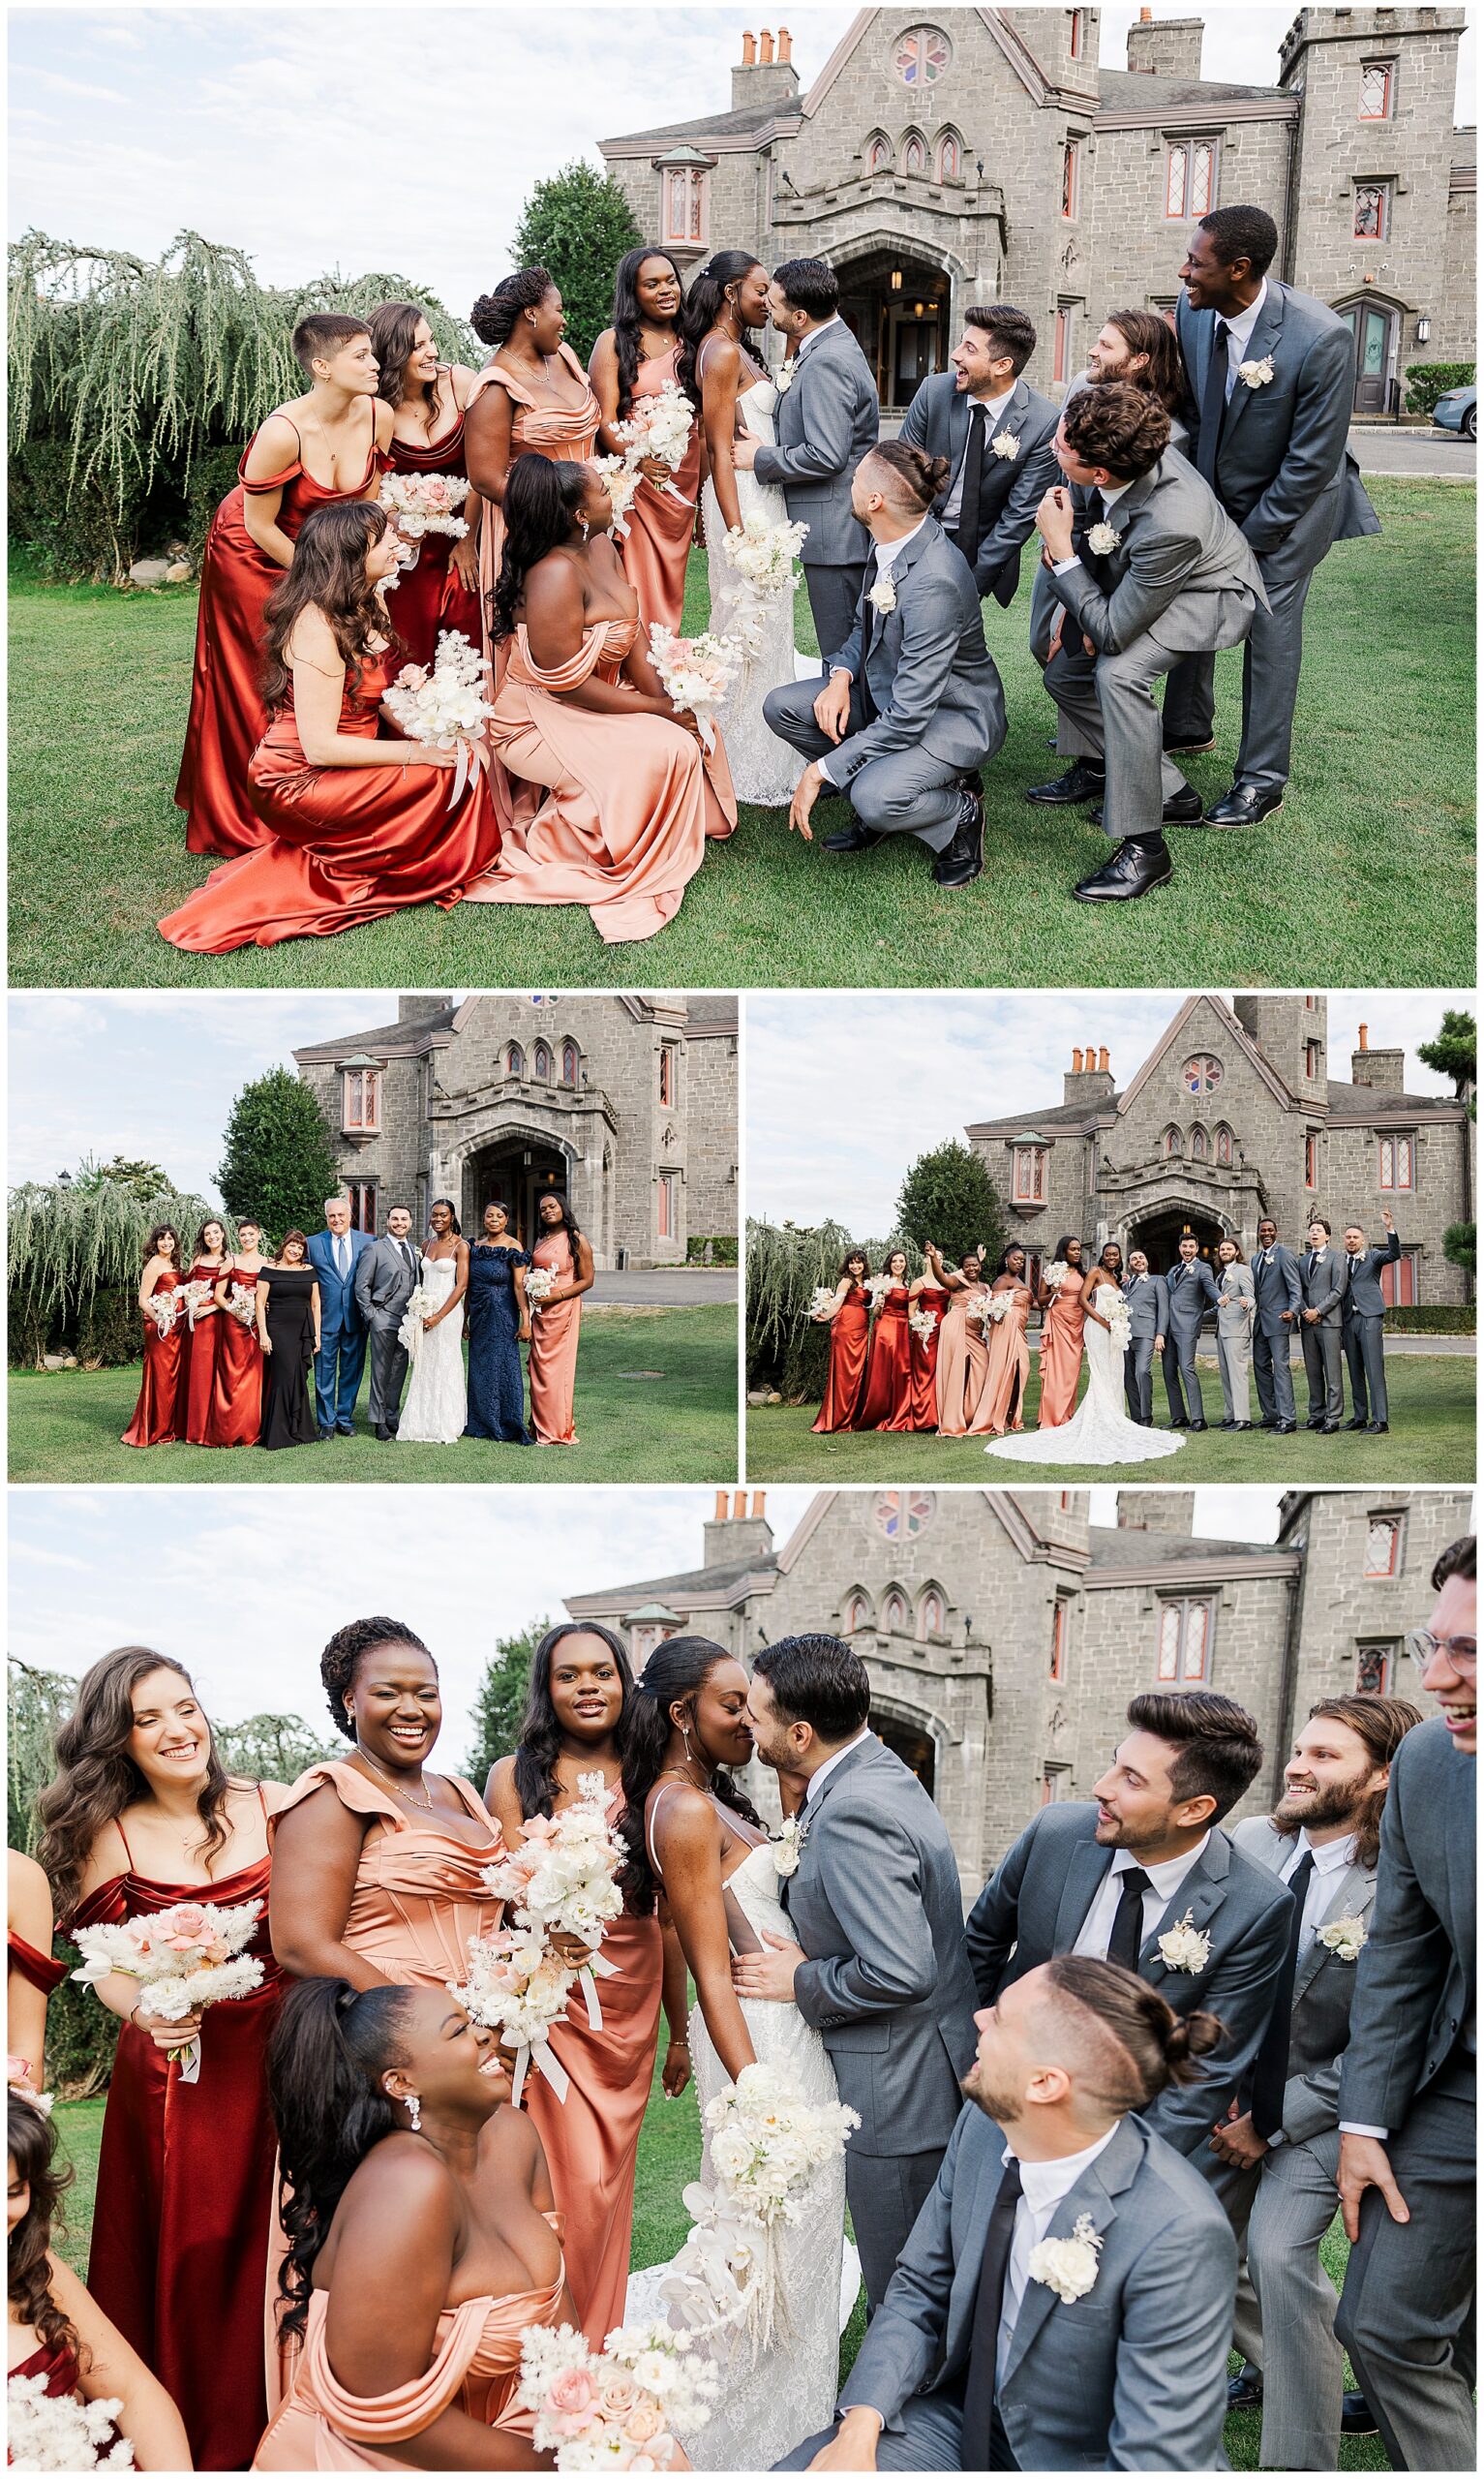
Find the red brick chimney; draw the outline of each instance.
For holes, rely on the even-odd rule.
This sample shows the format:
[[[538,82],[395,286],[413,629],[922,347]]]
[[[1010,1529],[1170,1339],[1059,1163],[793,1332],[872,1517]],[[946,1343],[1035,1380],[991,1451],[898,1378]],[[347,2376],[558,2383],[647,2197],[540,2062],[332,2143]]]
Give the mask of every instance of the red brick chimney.
[[[1075,1048],[1073,1054],[1073,1073],[1079,1075],[1082,1071],[1083,1056],[1080,1048]]]
[[[759,66],[772,66],[773,61],[773,37],[771,31],[765,30],[761,33],[760,44]]]
[[[777,37],[777,59],[780,64],[791,63],[791,33],[786,27],[779,27]]]
[[[742,39],[742,67],[751,67],[756,65],[756,43],[752,32],[744,32]]]

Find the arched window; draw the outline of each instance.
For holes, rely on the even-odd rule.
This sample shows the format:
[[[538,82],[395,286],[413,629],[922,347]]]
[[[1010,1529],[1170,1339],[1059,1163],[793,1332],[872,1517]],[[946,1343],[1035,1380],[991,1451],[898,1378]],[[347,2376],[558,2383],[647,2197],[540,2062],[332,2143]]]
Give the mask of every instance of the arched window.
[[[533,1056],[533,1075],[535,1080],[541,1082],[550,1082],[552,1070],[552,1055],[547,1043],[539,1040],[535,1047]]]
[[[954,131],[944,132],[939,145],[937,161],[937,178],[942,182],[954,182],[961,178],[963,158],[961,142]]]
[[[524,1078],[526,1071],[525,1054],[520,1044],[513,1042],[508,1045],[505,1056],[506,1073],[515,1078]]]
[[[945,1622],[944,1605],[941,1595],[934,1589],[924,1594],[919,1609],[918,1635],[923,1639],[943,1634]]]
[[[908,1618],[907,1605],[903,1596],[894,1586],[887,1597],[883,1609],[883,1627],[886,1632],[893,1634],[906,1633]]]
[[[1187,1059],[1182,1069],[1182,1080],[1187,1091],[1197,1096],[1215,1090],[1222,1081],[1224,1070],[1221,1060],[1209,1055],[1199,1054]]]
[[[1166,1128],[1162,1141],[1163,1153],[1167,1157],[1179,1156],[1182,1151],[1182,1136],[1179,1128],[1172,1124]]]
[[[565,1042],[561,1050],[561,1083],[564,1086],[575,1087],[578,1081],[578,1053],[572,1042]]]
[[[890,169],[893,162],[893,148],[890,138],[884,132],[876,131],[867,141],[865,155],[866,172],[871,174]]]
[[[845,1635],[850,1635],[864,1629],[869,1623],[869,1606],[863,1594],[854,1593],[849,1597],[845,1606],[843,1622]]]
[[[1190,1157],[1196,1161],[1206,1161],[1209,1157],[1209,1142],[1206,1130],[1198,1123],[1192,1126],[1190,1137]]]
[[[919,175],[925,172],[927,162],[926,144],[921,135],[915,131],[908,134],[903,143],[902,156],[902,170],[909,175]]]
[[[1229,1167],[1233,1159],[1233,1136],[1230,1128],[1223,1122],[1216,1131],[1216,1161],[1223,1166]]]

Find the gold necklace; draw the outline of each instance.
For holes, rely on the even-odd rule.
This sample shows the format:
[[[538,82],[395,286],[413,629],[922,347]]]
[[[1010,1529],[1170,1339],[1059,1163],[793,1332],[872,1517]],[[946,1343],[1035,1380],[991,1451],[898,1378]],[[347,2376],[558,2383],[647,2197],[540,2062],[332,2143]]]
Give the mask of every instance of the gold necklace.
[[[394,1794],[408,1804],[423,1808],[431,1813],[435,1804],[430,1791],[426,1797],[419,1799],[409,1790],[403,1790],[397,1784],[394,1776],[375,1760],[364,1747],[358,1747],[357,1751],[364,1761],[372,1766],[374,1771],[379,1774],[392,1790]],[[426,1790],[426,1783],[422,1782],[421,1787]]]

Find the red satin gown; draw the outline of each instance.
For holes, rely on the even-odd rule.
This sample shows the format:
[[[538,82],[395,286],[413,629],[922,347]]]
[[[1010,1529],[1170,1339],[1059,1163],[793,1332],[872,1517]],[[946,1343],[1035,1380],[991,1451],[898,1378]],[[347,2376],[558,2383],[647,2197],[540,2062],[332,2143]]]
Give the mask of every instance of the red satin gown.
[[[912,1334],[908,1319],[910,1302],[907,1285],[894,1285],[885,1294],[872,1335],[866,1391],[857,1424],[862,1430],[908,1431],[913,1425]]]
[[[218,1330],[216,1362],[207,1444],[221,1448],[257,1445],[260,1431],[263,1380],[263,1357],[255,1325],[246,1327],[230,1309],[224,1309],[213,1322]],[[228,1286],[246,1287],[254,1296],[256,1320],[257,1272],[230,1261],[221,1270]]]
[[[8,1930],[8,1973],[15,1974],[47,1998],[68,1975],[68,1965],[39,1951],[14,1930]]]
[[[919,1293],[913,1306],[915,1313],[928,1313],[934,1320],[932,1333],[924,1338],[912,1332],[912,1381],[911,1428],[915,1431],[936,1432],[938,1424],[937,1363],[941,1326],[948,1307],[950,1295],[944,1290],[927,1289]]]
[[[480,596],[463,585],[450,564],[456,538],[443,534],[426,533],[418,539],[418,558],[413,567],[400,571],[390,605],[403,651],[401,661],[433,664],[439,631],[462,631],[477,652],[481,644]],[[464,448],[465,414],[457,411],[452,430],[429,443],[413,443],[393,437],[389,451],[390,471],[400,474],[441,474],[468,479]],[[468,523],[469,501],[456,512]]]
[[[476,767],[453,810],[447,808],[453,774],[431,766],[316,767],[308,763],[299,741],[290,692],[251,760],[250,782],[254,804],[269,835],[261,847],[223,866],[159,928],[167,940],[187,951],[219,954],[250,944],[268,947],[292,937],[329,935],[409,906],[430,903],[450,909],[498,857],[500,840],[484,772]],[[403,658],[389,649],[368,662],[353,689],[348,673],[339,728],[341,734],[373,740],[379,736],[379,703]]]
[[[139,1393],[133,1419],[121,1441],[127,1445],[140,1448],[182,1441],[187,1433],[184,1372],[186,1364],[186,1328],[183,1313],[167,1334],[162,1334],[152,1316],[142,1311],[144,1333],[143,1367]],[[182,1288],[185,1277],[171,1269],[157,1275],[153,1293]]]
[[[831,1323],[829,1367],[823,1403],[812,1428],[819,1434],[860,1427],[860,1413],[864,1400],[868,1342],[869,1297],[863,1285],[853,1282]]]
[[[212,1443],[211,1426],[221,1328],[225,1321],[220,1313],[197,1313],[194,1330],[186,1320],[182,1327],[185,1376],[183,1389],[186,1410],[186,1435],[188,1442],[204,1447]],[[225,1271],[225,1264],[210,1265],[197,1261],[191,1268],[187,1280],[208,1282],[213,1290]]]
[[[198,2080],[193,2085],[142,2031],[121,2027],[102,2136],[88,2274],[91,2294],[170,2394],[185,2423],[197,2470],[248,2467],[267,2419],[261,2328],[276,2144],[265,2086],[266,2051],[284,1983],[267,1940],[270,1861],[266,1857],[208,1884],[149,1882],[130,1870],[100,1886],[77,1911],[73,1926],[115,1922],[186,1901],[263,1905],[250,1950],[265,1963],[263,1983],[252,1996],[213,2005],[203,2026]]]
[[[642,478],[628,511],[628,536],[617,537],[627,579],[637,593],[642,624],[657,623],[678,633],[681,626],[688,557],[694,534],[695,512],[701,482],[702,438],[700,416],[695,415],[684,458],[666,488]],[[663,354],[640,360],[633,388],[634,402],[661,393],[667,382],[676,382],[681,347],[678,343]]]
[[[1085,1315],[1081,1301],[1082,1271],[1071,1268],[1045,1312],[1042,1354],[1039,1427],[1060,1426],[1070,1420],[1075,1408],[1083,1354]]]
[[[187,850],[229,856],[252,850],[266,841],[266,828],[249,794],[249,764],[266,727],[260,682],[264,663],[263,614],[268,597],[287,572],[254,542],[245,526],[244,498],[283,491],[277,525],[292,541],[312,508],[360,500],[389,460],[373,441],[362,480],[348,491],[318,484],[297,460],[277,476],[248,483],[244,474],[253,442],[243,453],[237,485],[221,503],[209,531],[202,567],[192,692],[186,736],[174,800],[188,814]]]

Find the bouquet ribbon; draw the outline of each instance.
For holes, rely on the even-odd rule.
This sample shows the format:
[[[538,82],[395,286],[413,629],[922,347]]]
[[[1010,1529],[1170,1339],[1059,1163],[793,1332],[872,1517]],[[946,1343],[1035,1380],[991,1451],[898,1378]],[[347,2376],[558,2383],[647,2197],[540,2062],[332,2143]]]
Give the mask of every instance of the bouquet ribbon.
[[[599,1952],[593,1952],[578,1973],[578,1985],[584,1997],[590,2028],[595,2031],[603,2029],[603,2017],[593,1975],[606,1976],[619,1976],[618,1967],[604,1958]]]
[[[519,2107],[529,2066],[532,2061],[552,2086],[559,2099],[564,2103],[570,2089],[570,2078],[556,2057],[546,2036],[543,2033],[530,2042],[523,2042],[516,2048],[510,2105]]]
[[[475,775],[487,767],[488,753],[483,743],[460,739],[456,746],[456,760],[450,791],[445,807],[448,811],[455,808]]]
[[[178,2078],[181,2083],[193,2085],[198,2081],[201,2062],[201,2039],[197,2035],[183,2049],[169,2051],[169,2059],[177,2065],[179,2071]]]

